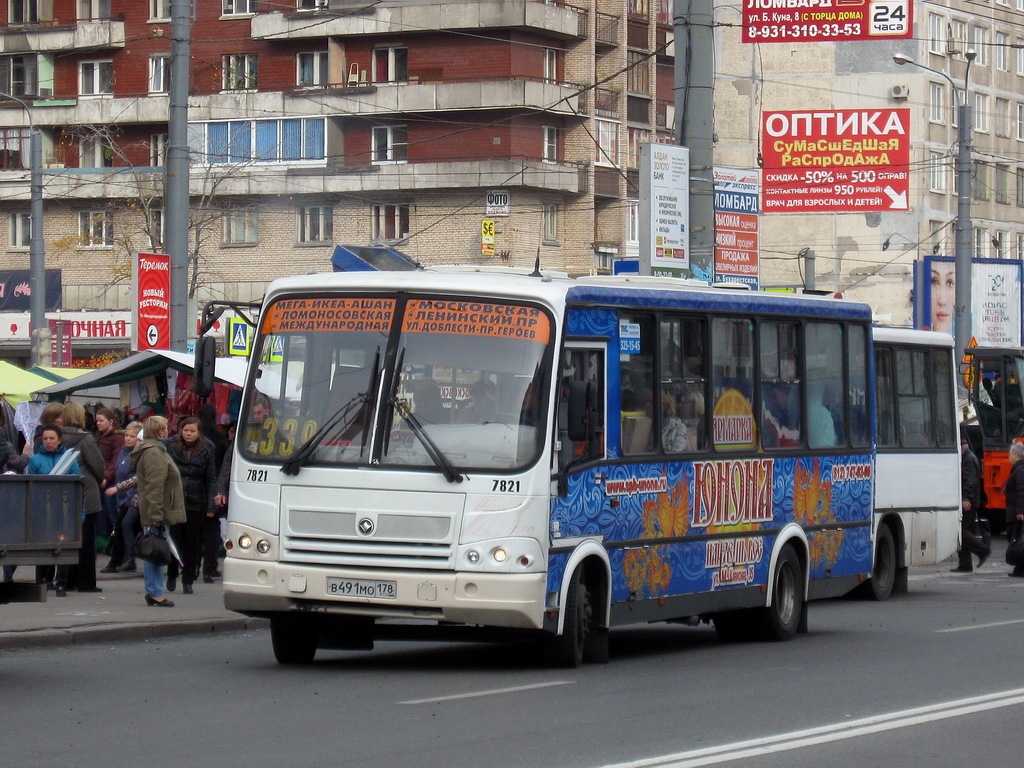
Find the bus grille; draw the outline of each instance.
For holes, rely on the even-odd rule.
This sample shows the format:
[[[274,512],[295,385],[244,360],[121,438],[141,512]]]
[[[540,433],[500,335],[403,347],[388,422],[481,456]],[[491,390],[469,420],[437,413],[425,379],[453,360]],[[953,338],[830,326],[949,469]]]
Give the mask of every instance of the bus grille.
[[[332,565],[426,569],[442,569],[451,567],[454,555],[453,534],[455,523],[454,515],[341,510],[316,510],[293,507],[288,509],[282,539],[282,562]]]

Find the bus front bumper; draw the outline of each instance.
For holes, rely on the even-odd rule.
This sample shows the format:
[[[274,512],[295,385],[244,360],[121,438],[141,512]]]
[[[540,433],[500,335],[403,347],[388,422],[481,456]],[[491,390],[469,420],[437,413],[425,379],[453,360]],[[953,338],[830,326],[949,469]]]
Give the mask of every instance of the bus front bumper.
[[[248,615],[261,616],[291,612],[309,612],[342,615],[356,615],[387,619],[425,620],[521,629],[542,629],[547,579],[544,573],[519,574],[474,572],[377,570],[369,571],[348,568],[256,562],[228,556],[224,562],[224,604],[227,609]],[[359,592],[393,593],[394,597],[357,596]]]

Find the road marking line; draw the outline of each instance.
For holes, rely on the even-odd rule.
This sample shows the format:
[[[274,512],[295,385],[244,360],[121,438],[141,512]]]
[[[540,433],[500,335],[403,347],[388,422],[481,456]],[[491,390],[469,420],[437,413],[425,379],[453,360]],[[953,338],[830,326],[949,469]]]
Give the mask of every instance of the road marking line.
[[[1005,621],[951,628],[935,630],[936,633],[950,633],[992,628],[1019,624],[1024,623],[1023,619]]]
[[[930,705],[777,735],[646,759],[603,766],[607,768],[694,768],[792,750],[923,724],[1011,705],[1024,704],[1024,688]]]
[[[545,688],[549,687],[576,684],[572,681],[564,680],[521,686],[496,689],[446,696],[412,700],[400,701],[399,704],[410,705],[433,703],[498,695]]]

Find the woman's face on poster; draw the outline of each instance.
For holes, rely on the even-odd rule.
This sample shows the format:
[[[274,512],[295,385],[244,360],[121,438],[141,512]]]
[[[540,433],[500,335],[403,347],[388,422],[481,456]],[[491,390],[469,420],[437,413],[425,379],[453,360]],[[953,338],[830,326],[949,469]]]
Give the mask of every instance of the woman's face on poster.
[[[933,268],[931,274],[931,327],[932,331],[952,332],[952,321],[955,298],[955,264],[942,264]]]

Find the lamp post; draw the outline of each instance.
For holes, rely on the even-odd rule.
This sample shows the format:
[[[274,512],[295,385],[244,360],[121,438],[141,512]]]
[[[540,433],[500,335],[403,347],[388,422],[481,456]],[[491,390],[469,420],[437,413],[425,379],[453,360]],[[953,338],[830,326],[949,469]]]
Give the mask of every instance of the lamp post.
[[[24,109],[29,123],[30,139],[30,322],[32,331],[31,362],[33,366],[50,364],[49,330],[46,324],[45,311],[45,255],[42,235],[43,213],[42,188],[42,145],[40,132],[35,128],[31,108],[22,99],[7,93],[0,93],[0,98],[16,102]]]
[[[958,102],[958,150],[956,159],[957,187],[957,208],[955,248],[955,272],[956,280],[954,318],[955,342],[957,359],[961,361],[971,338],[972,295],[971,276],[973,225],[971,217],[972,191],[971,187],[972,123],[972,106],[969,102],[969,77],[970,67],[976,56],[974,49],[967,49],[964,55],[967,62],[962,89],[958,87],[947,73],[918,63],[902,54],[894,54],[893,61],[899,65],[909,64],[943,77],[950,83]]]

